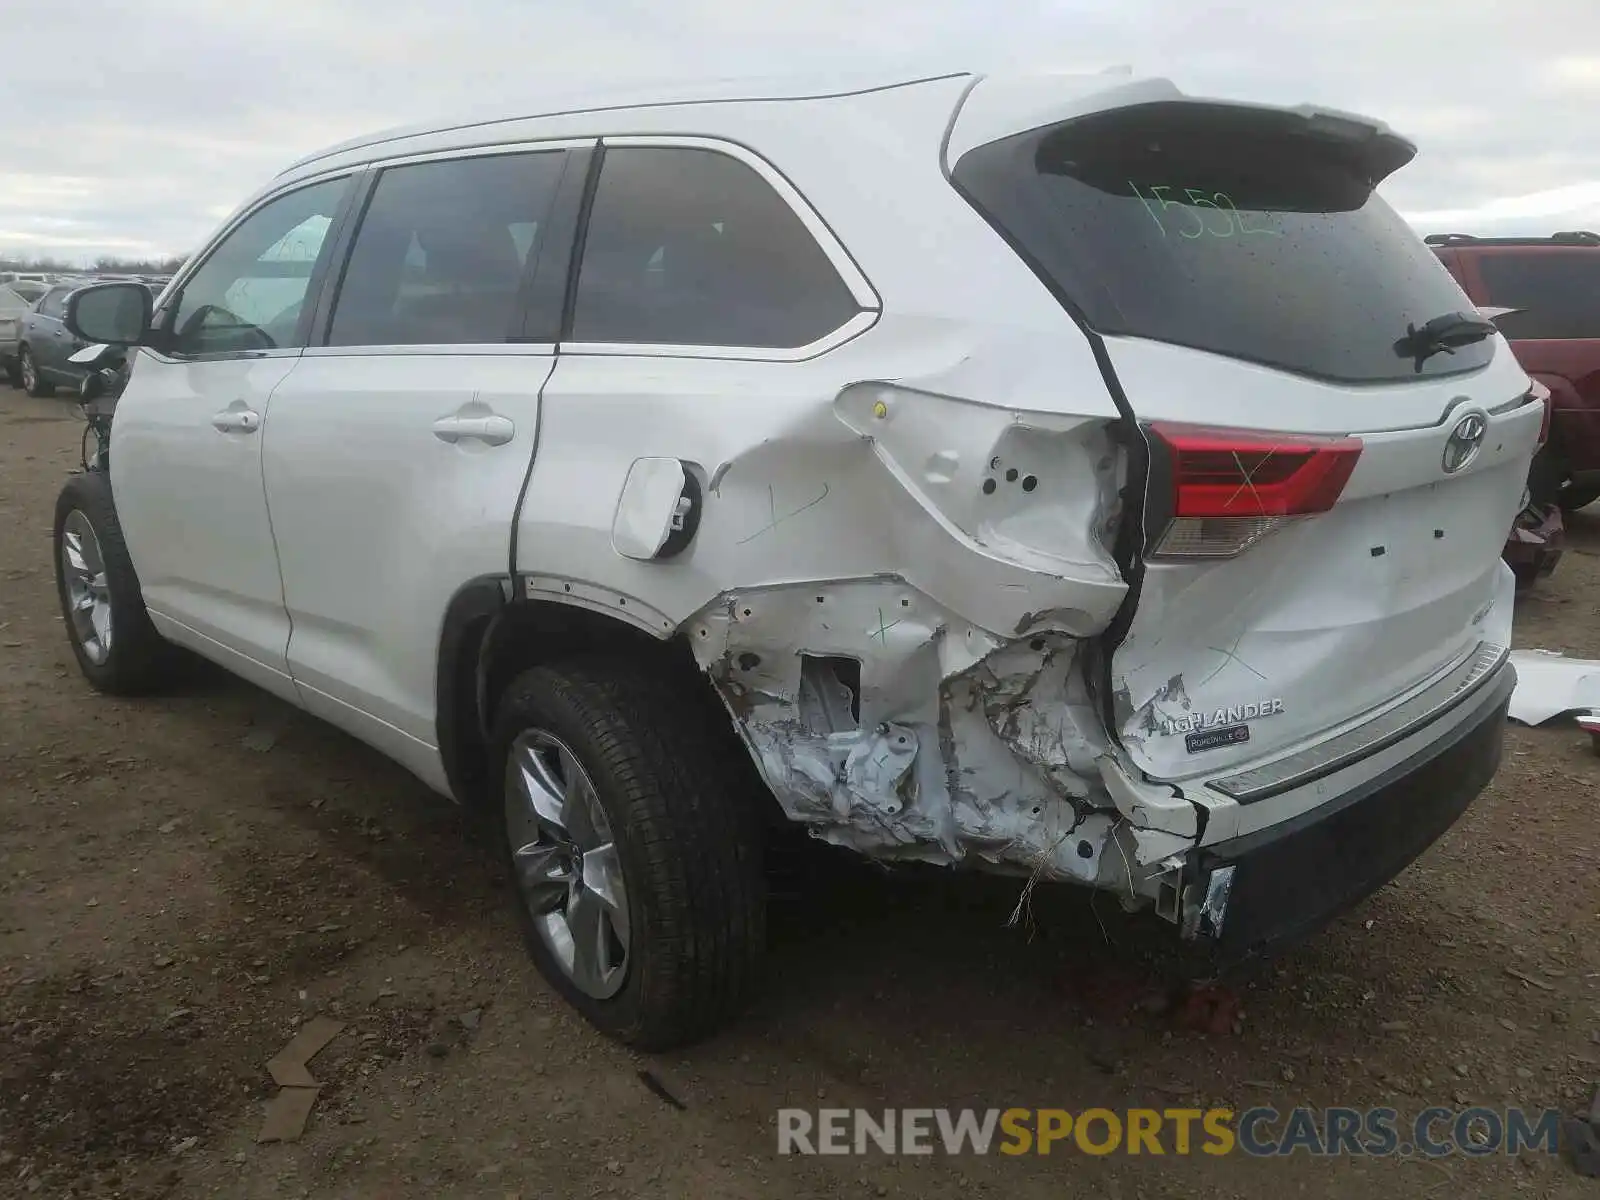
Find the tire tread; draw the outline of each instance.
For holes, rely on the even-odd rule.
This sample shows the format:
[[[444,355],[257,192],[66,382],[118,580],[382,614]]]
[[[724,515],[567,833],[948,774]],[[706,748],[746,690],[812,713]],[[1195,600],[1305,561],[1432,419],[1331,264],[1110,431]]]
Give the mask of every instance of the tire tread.
[[[534,720],[556,717],[558,724],[585,731],[586,764],[598,788],[619,806],[636,867],[642,864],[643,878],[629,878],[630,893],[642,887],[647,898],[646,927],[632,931],[632,970],[642,969],[635,1002],[621,1021],[611,1016],[611,1007],[562,989],[593,1022],[626,1044],[655,1051],[699,1040],[735,1016],[758,986],[765,939],[765,889],[755,797],[749,793],[750,778],[727,729],[717,730],[706,707],[686,702],[681,687],[618,660],[598,658],[535,667],[511,681],[502,704],[495,740],[500,763],[513,737]]]

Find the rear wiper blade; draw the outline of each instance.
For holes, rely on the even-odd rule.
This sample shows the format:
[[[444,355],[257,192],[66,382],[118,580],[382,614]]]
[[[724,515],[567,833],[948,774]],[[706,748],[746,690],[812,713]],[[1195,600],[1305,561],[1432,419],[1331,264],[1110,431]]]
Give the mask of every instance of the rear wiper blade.
[[[1499,332],[1493,322],[1479,316],[1464,312],[1453,312],[1440,315],[1419,326],[1408,323],[1406,335],[1394,343],[1395,352],[1400,356],[1414,359],[1416,372],[1420,373],[1424,361],[1438,352],[1453,354],[1456,348],[1481,341]]]

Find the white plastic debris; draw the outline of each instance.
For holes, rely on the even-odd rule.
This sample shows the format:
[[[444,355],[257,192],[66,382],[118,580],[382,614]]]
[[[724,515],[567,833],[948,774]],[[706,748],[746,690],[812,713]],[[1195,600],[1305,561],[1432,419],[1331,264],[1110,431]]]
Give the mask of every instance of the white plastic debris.
[[[1517,673],[1517,682],[1511,700],[1508,714],[1511,719],[1527,725],[1539,725],[1558,716],[1573,715],[1586,727],[1600,720],[1600,661],[1569,658],[1559,652],[1540,650],[1512,651],[1511,660]]]

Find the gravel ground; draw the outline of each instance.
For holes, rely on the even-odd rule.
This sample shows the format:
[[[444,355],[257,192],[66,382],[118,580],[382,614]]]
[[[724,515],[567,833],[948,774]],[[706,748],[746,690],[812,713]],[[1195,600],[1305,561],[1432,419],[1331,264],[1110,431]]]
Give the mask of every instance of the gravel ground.
[[[682,1054],[639,1058],[595,1036],[539,981],[517,941],[507,886],[448,805],[371,751],[245,685],[211,672],[167,697],[133,703],[96,696],[77,675],[56,613],[48,537],[55,493],[77,460],[80,425],[68,400],[32,400],[0,384],[0,1195],[306,1197],[696,1196],[733,1198],[866,1196],[1155,1197],[1598,1196],[1600,1185],[1541,1155],[1440,1161],[1172,1156],[778,1157],[774,1121],[778,1107],[1324,1105],[1579,1107],[1600,1075],[1600,761],[1575,729],[1512,730],[1499,778],[1456,828],[1399,879],[1303,948],[1241,984],[1237,1032],[1193,1032],[1154,999],[1152,965],[1167,932],[1073,891],[1039,891],[1031,927],[1007,928],[1018,889],[1006,880],[886,877],[851,864],[803,858],[783,876],[774,905],[769,988],[758,1007],[726,1036]],[[1572,519],[1573,550],[1519,612],[1519,642],[1600,658],[1600,514]],[[302,1141],[255,1143],[272,1084],[264,1065],[304,1019],[321,1012],[347,1025],[311,1065],[323,1088]]]

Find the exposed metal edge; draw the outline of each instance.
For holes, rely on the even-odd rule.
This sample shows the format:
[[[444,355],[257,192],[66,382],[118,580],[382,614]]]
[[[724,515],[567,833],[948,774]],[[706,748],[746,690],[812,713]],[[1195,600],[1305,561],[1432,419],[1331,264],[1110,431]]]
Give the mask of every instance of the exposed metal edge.
[[[1207,787],[1242,804],[1257,802],[1323,778],[1398,743],[1466,701],[1509,662],[1509,648],[1482,641],[1466,659],[1425,690],[1367,722],[1329,740],[1266,765],[1208,782]]]

